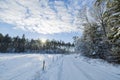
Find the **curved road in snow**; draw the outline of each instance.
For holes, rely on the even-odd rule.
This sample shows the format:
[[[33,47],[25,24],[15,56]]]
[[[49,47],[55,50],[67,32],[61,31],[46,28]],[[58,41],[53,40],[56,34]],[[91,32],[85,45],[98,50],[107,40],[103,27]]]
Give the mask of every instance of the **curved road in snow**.
[[[94,63],[90,63],[86,61],[79,58],[75,58],[75,56],[65,56],[56,62],[57,64],[53,67],[47,71],[46,72],[41,78],[40,80],[120,80],[120,74],[119,76],[120,70],[120,69],[118,69],[111,65],[109,66],[106,66],[106,67],[102,64],[104,66],[102,66],[99,64]],[[119,70],[119,72],[117,73],[113,72],[113,71],[117,70],[115,71]],[[110,70],[109,68],[110,67]]]

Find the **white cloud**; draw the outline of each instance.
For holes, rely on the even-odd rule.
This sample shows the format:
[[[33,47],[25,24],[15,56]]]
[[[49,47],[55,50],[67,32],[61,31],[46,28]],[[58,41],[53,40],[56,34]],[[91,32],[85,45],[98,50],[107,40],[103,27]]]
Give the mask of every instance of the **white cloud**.
[[[79,30],[76,25],[75,27],[74,21],[76,17],[76,14],[78,14],[78,9],[80,9],[80,7],[77,2],[79,2],[79,0],[74,1],[70,1],[73,3],[67,4],[61,0],[57,1],[57,0],[53,2],[49,2],[49,0],[4,0],[6,1],[2,0],[0,2],[0,21],[6,22],[7,23],[12,24],[16,26],[15,29],[20,29],[28,31],[40,33],[45,34],[51,34],[64,32],[79,31]],[[82,3],[85,4],[85,3],[86,2]],[[67,5],[68,7],[65,6]]]

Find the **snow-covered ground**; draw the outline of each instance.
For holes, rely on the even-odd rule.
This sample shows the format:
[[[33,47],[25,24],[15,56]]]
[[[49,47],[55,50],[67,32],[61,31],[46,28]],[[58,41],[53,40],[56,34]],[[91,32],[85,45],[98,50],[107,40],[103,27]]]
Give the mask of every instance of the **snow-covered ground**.
[[[92,59],[88,59],[81,56],[75,55],[64,55],[42,54],[0,54],[0,80],[120,80],[120,66],[114,66],[105,62],[101,60]],[[45,59],[45,71],[42,70],[43,62]]]
[[[0,80],[33,80],[35,79],[37,74],[41,72],[42,72],[43,61],[45,60],[45,65],[47,70],[50,67],[53,62],[57,61],[57,57],[58,59],[60,55],[55,55],[43,54],[45,55],[41,54],[0,54]]]

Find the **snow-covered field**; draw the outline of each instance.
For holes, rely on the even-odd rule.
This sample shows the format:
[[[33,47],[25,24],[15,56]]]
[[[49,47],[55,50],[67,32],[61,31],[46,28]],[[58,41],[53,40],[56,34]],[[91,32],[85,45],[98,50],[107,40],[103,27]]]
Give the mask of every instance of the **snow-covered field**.
[[[42,72],[43,60],[45,60],[46,71],[49,67],[50,67],[53,62],[57,61],[57,57],[58,59],[60,55],[53,55],[43,54],[45,55],[41,54],[0,54],[0,80],[33,80],[37,77],[35,76]]]
[[[101,60],[91,59],[85,59],[84,57],[80,56],[73,54],[75,55],[64,55],[42,54],[0,54],[0,80],[120,80],[120,66],[114,66],[105,62]],[[42,70],[43,62],[45,59],[45,69],[44,71]]]

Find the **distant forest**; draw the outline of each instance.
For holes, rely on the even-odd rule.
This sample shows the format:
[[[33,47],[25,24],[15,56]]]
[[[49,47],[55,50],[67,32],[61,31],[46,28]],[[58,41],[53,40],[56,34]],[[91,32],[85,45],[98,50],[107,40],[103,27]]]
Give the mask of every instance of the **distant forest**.
[[[36,39],[30,39],[32,40],[25,38],[25,37],[24,33],[23,36],[21,38],[18,36],[14,37],[10,37],[9,34],[4,35],[0,33],[0,52],[3,53],[28,53],[26,52],[31,53],[64,53],[71,52],[71,48],[72,50],[74,46],[74,44],[69,42],[68,43],[64,43],[66,42],[59,40],[61,41],[53,40],[45,40],[47,41],[43,43],[40,39],[34,40]]]

